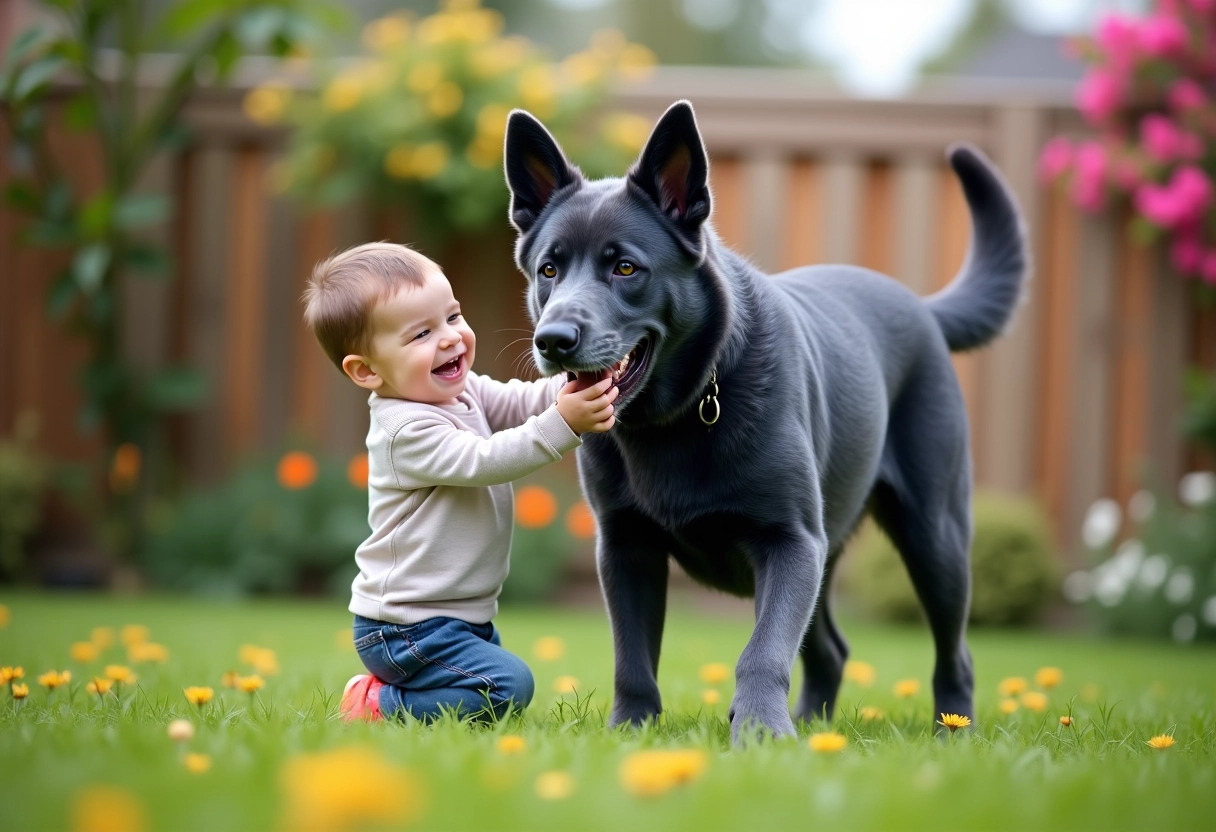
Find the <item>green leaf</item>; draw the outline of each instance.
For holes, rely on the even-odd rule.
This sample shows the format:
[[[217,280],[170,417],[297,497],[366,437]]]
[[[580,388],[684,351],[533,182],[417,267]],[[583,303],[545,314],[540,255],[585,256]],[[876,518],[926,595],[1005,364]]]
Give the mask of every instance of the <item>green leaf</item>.
[[[225,32],[212,51],[212,56],[216,62],[217,79],[222,81],[226,79],[242,55],[241,45],[235,36],[229,32]]]
[[[119,200],[115,207],[114,220],[117,226],[124,229],[131,229],[159,223],[169,216],[170,203],[168,197],[162,194],[135,194],[126,196]]]
[[[184,36],[192,34],[210,25],[213,19],[229,9],[232,3],[227,0],[187,0],[172,8],[161,21],[160,26],[164,33],[175,36]]]
[[[134,270],[153,277],[168,277],[171,261],[167,253],[162,247],[143,243],[134,243],[123,252],[123,263]]]
[[[61,322],[65,319],[79,291],[71,268],[65,268],[58,275],[48,289],[45,300],[45,310],[49,317],[56,321]]]
[[[111,252],[108,246],[103,243],[94,243],[83,248],[77,253],[72,265],[72,270],[76,283],[85,294],[93,294],[100,288],[111,259]]]
[[[145,397],[149,406],[155,410],[166,411],[177,411],[189,409],[203,401],[207,393],[206,379],[201,372],[193,368],[182,366],[164,368],[146,382]]]
[[[3,62],[0,66],[5,73],[10,70],[23,60],[38,46],[49,38],[49,33],[40,27],[34,26],[21,33],[12,43],[5,54]]]
[[[20,71],[13,84],[12,91],[12,101],[22,101],[39,88],[47,83],[66,63],[60,56],[46,56],[33,62]]]
[[[287,20],[284,10],[278,8],[262,6],[253,9],[241,15],[236,24],[236,36],[247,51],[260,49],[283,28]]]
[[[5,187],[4,196],[6,204],[18,210],[30,213],[36,213],[40,210],[41,201],[37,191],[27,182],[11,182]]]
[[[109,227],[114,215],[114,200],[112,194],[106,190],[89,199],[80,210],[79,221],[82,233],[85,237],[96,238],[103,236]]]
[[[84,132],[91,130],[96,124],[98,113],[94,102],[86,95],[81,95],[74,98],[64,106],[64,118],[66,126],[75,131]]]

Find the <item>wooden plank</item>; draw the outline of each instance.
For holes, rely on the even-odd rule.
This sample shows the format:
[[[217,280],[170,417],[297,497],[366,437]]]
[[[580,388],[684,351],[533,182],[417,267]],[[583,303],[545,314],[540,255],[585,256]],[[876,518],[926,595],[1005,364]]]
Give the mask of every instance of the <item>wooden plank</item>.
[[[1148,431],[1149,453],[1153,466],[1150,476],[1171,492],[1182,474],[1185,457],[1184,443],[1180,437],[1180,427],[1184,401],[1183,382],[1187,353],[1187,296],[1191,288],[1182,277],[1169,268],[1164,252],[1158,251],[1152,258],[1153,310],[1148,406]]]
[[[300,324],[302,309],[297,288],[299,266],[296,255],[297,223],[293,206],[296,198],[275,191],[267,174],[262,180],[266,231],[261,273],[265,284],[265,312],[263,320],[261,381],[258,392],[262,417],[260,432],[262,445],[275,449],[302,438],[293,434],[291,423],[293,338]],[[272,156],[263,170],[267,172],[273,169],[276,160]]]
[[[800,158],[791,162],[788,168],[789,185],[786,192],[786,205],[782,244],[781,270],[822,262],[823,257],[823,229],[822,168],[814,159]]]
[[[865,169],[862,163],[855,155],[832,155],[826,159],[824,165],[824,182],[822,210],[824,219],[824,261],[828,263],[857,264],[860,254],[860,231]]]
[[[1192,291],[1190,360],[1189,364],[1211,373],[1216,372],[1216,305],[1197,302]],[[1203,470],[1211,470],[1216,467],[1216,458],[1210,453],[1192,444],[1187,451],[1186,463],[1188,471]]]
[[[919,294],[927,294],[938,281],[930,271],[933,267],[934,233],[939,205],[936,195],[937,173],[940,167],[939,161],[924,154],[898,156],[894,171],[894,198],[893,261],[891,274]]]
[[[894,247],[895,207],[893,174],[890,163],[883,161],[877,161],[867,166],[864,176],[864,205],[860,227],[860,247],[859,264],[887,275],[894,273]]]
[[[292,351],[290,374],[291,386],[288,432],[319,441],[325,432],[328,422],[325,395],[327,377],[338,372],[303,321],[303,307],[300,301],[315,264],[335,253],[335,218],[332,211],[313,211],[298,217],[296,225],[298,230],[297,247],[298,257],[294,259],[293,309],[296,313],[291,337]]]
[[[1154,405],[1150,396],[1150,360],[1153,341],[1154,295],[1149,249],[1130,240],[1126,231],[1127,213],[1121,213],[1115,221],[1122,232],[1118,234],[1115,295],[1114,299],[1116,322],[1111,331],[1114,363],[1112,385],[1113,400],[1112,404],[1113,428],[1111,433],[1110,466],[1105,491],[1124,504],[1141,482],[1148,444],[1149,409]]]
[[[173,202],[173,210],[169,238],[171,248],[173,277],[167,302],[165,316],[168,323],[168,339],[165,346],[169,363],[193,366],[190,360],[190,329],[194,323],[190,300],[198,278],[198,243],[195,237],[193,211],[196,195],[196,176],[197,154],[195,148],[188,147],[173,157],[170,192]],[[166,439],[170,456],[179,461],[188,459],[190,454],[190,418],[185,414],[172,414],[166,420]]]
[[[745,200],[747,196],[743,179],[743,165],[737,157],[715,158],[711,165],[711,187],[713,203],[711,221],[718,234],[726,245],[742,253],[747,251],[749,241],[746,237],[748,232]]]
[[[780,236],[783,227],[780,214],[784,209],[788,185],[786,173],[787,165],[785,159],[772,155],[752,155],[743,160],[748,249],[744,252],[762,271],[773,272],[780,268],[781,245]]]

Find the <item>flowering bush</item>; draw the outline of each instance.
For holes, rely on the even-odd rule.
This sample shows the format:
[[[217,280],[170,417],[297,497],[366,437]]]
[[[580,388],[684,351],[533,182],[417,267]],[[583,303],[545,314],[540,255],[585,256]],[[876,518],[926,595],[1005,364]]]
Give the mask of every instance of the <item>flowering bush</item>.
[[[1198,276],[1216,286],[1216,227],[1211,210],[1216,159],[1212,141],[1216,134],[1216,0],[1155,0],[1150,15],[1140,19],[1112,13],[1102,20],[1094,36],[1074,43],[1077,52],[1090,66],[1077,91],[1077,104],[1085,120],[1099,132],[1096,137],[1075,144],[1062,136],[1048,141],[1040,157],[1040,176],[1050,183],[1066,176],[1072,200],[1083,209],[1094,213],[1106,208],[1113,195],[1128,198],[1136,213],[1136,235],[1148,242],[1162,237],[1169,242],[1172,264],[1184,276]]]
[[[248,93],[245,111],[256,122],[292,126],[289,152],[278,172],[279,184],[309,198],[334,204],[361,194],[382,207],[413,207],[411,234],[441,235],[450,228],[478,229],[505,216],[507,193],[501,168],[505,125],[511,108],[526,108],[542,119],[594,175],[618,170],[643,144],[650,125],[634,115],[612,114],[591,118],[613,81],[642,78],[654,63],[653,53],[611,30],[595,35],[589,49],[554,64],[524,37],[502,35],[503,19],[497,11],[479,7],[477,0],[446,0],[437,13],[415,21],[405,12],[368,23],[362,35],[367,54],[326,81],[317,94],[293,93],[282,84],[267,84]]]
[[[1196,472],[1184,476],[1179,485],[1178,504],[1142,490],[1132,497],[1126,510],[1136,533],[1121,540],[1118,533],[1123,525],[1122,507],[1113,500],[1103,499],[1090,506],[1083,530],[1083,540],[1096,565],[1092,569],[1074,572],[1065,578],[1064,593],[1071,602],[1087,605],[1101,628],[1108,633],[1171,638],[1179,642],[1216,641],[1216,473]]]

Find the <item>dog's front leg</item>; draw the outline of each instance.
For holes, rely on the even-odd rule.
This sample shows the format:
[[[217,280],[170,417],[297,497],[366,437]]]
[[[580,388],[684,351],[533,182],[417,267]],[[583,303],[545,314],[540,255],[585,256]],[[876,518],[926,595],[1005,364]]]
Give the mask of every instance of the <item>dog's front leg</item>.
[[[732,741],[736,744],[766,730],[777,737],[795,734],[788,706],[791,672],[820,589],[826,560],[827,542],[822,536],[800,535],[794,538],[750,547],[756,579],[756,627],[736,666],[736,691],[731,704],[730,715]]]
[[[657,717],[662,710],[657,675],[665,613],[669,569],[668,553],[662,543],[664,535],[653,523],[631,512],[619,512],[600,519],[600,534],[597,552],[597,566],[613,633],[615,655],[614,700],[610,721],[612,727],[625,723],[636,725]]]

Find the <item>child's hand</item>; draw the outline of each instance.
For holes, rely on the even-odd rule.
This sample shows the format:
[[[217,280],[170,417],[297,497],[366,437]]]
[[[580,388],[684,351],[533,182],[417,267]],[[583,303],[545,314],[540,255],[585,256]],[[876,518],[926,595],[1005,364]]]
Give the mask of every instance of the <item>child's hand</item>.
[[[581,390],[575,388],[577,382],[571,381],[559,391],[557,402],[558,411],[574,433],[580,435],[585,432],[605,432],[612,428],[615,423],[614,408],[612,404],[619,394],[619,389],[613,386],[613,379],[609,377],[588,388]]]

